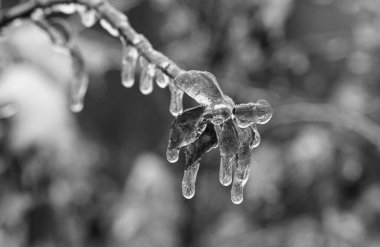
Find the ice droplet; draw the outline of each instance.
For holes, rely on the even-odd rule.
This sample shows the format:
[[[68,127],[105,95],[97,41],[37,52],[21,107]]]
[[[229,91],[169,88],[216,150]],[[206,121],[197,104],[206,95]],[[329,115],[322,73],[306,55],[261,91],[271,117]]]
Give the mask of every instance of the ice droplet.
[[[71,14],[75,13],[77,9],[77,5],[73,3],[68,3],[70,4],[58,4],[53,6],[53,11],[57,11],[65,14]]]
[[[234,156],[224,157],[222,156],[221,158],[219,174],[219,180],[222,185],[227,186],[231,184],[232,180],[232,175],[233,161],[235,158]]]
[[[273,110],[271,106],[267,101],[263,100],[259,100],[258,102],[257,100],[259,115],[258,122],[256,123],[261,124],[266,124],[271,118],[273,114]]]
[[[164,88],[168,86],[170,80],[169,78],[161,69],[157,68],[156,71],[156,81],[157,85],[161,88]]]
[[[208,72],[198,71],[193,70],[182,73],[175,78],[174,81],[175,86],[182,90],[187,94],[194,99],[199,103],[203,105],[210,105],[215,102],[224,102],[224,96],[214,75]]]
[[[232,202],[236,204],[240,204],[243,200],[243,185],[240,183],[236,183],[234,182],[231,189],[231,198]]]
[[[77,49],[72,49],[71,52],[73,73],[73,77],[71,82],[70,85],[70,109],[74,112],[78,112],[82,110],[83,108],[83,102],[85,94],[87,90],[89,80],[88,78],[88,74],[86,73],[83,59],[81,55]]]
[[[195,192],[195,185],[196,179],[200,164],[198,163],[195,164],[185,169],[183,178],[182,183],[182,192],[184,197],[188,199],[190,199],[194,196]]]
[[[205,111],[204,117],[212,122],[213,124],[218,125],[222,124],[224,122],[229,119],[232,113],[232,110],[233,108],[227,104],[223,103],[217,103],[207,106],[207,107]]]
[[[129,88],[133,86],[135,82],[135,77],[136,67],[138,56],[138,52],[136,48],[132,46],[128,45],[124,38],[121,39],[122,45],[122,70],[121,74],[122,80],[122,84],[127,88]]]
[[[181,90],[175,87],[172,80],[170,80],[169,83],[169,89],[171,94],[169,110],[173,116],[177,116],[179,114],[183,111],[183,107],[182,103],[183,97],[184,92]]]
[[[98,18],[97,13],[95,10],[87,7],[83,7],[85,8],[81,8],[79,12],[78,10],[79,16],[80,14],[81,21],[83,25],[84,26],[88,28],[92,27],[96,22]]]
[[[100,20],[100,25],[112,36],[116,37],[119,36],[119,30],[111,25],[107,20],[103,19]]]
[[[256,103],[251,103],[236,105],[234,108],[234,115],[237,119],[236,122],[239,123],[239,122],[244,124],[250,122],[252,123],[263,124],[267,123],[271,118],[273,113],[273,111],[271,107],[267,101],[263,100],[260,100]]]
[[[144,57],[140,57],[140,63],[141,71],[139,88],[141,93],[145,95],[146,95],[150,94],[153,90],[153,81],[155,73],[155,65],[148,62]]]
[[[172,149],[179,148],[186,146],[195,141],[202,133],[206,127],[206,123],[203,120],[202,116],[203,110],[203,106],[199,106],[187,110],[174,119],[171,125],[169,135],[168,149]]]
[[[250,143],[250,149],[252,149],[258,147],[261,141],[261,138],[259,133],[255,125],[248,127],[251,128],[253,132],[253,137],[251,142]]]
[[[173,148],[175,149],[167,149],[166,155],[167,159],[170,163],[174,163],[178,161],[179,157],[179,149]]]

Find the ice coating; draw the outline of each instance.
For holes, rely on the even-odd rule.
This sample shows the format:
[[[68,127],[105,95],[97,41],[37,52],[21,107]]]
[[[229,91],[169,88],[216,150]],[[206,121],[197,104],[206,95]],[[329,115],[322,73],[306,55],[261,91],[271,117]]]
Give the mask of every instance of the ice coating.
[[[82,25],[88,28],[92,27],[96,22],[98,18],[97,16],[97,12],[93,9],[86,7],[85,7],[79,11],[78,12],[79,16],[80,15]]]
[[[205,128],[206,124],[203,120],[202,116],[203,110],[203,106],[198,106],[185,111],[173,120],[170,130],[169,135],[168,150],[174,149],[178,149],[182,147],[186,146],[193,142],[201,135]]]
[[[53,6],[53,10],[59,12],[66,14],[73,14],[75,13],[77,9],[77,5],[73,3],[69,3],[67,4],[58,4]]]
[[[160,69],[156,69],[156,77],[155,77],[157,85],[161,88],[164,88],[168,86],[170,80],[168,76]]]
[[[133,86],[135,82],[135,76],[137,60],[139,55],[137,50],[135,47],[128,45],[126,41],[125,41],[123,37],[121,40],[122,44],[122,71],[121,73],[122,83],[125,87],[129,88]]]
[[[83,108],[83,102],[85,94],[87,90],[88,84],[88,74],[86,73],[83,59],[81,55],[77,49],[72,49],[71,52],[72,62],[73,74],[70,85],[70,109],[74,112],[78,112],[82,110]]]
[[[235,106],[233,114],[237,120],[236,119],[237,124],[241,123],[245,124],[246,123],[251,123],[264,124],[268,122],[271,118],[273,113],[273,111],[270,105],[267,101],[263,100],[259,100],[257,103],[253,103],[241,104]]]
[[[145,95],[152,93],[153,89],[153,83],[155,72],[155,65],[148,62],[144,57],[140,57],[140,63],[141,71],[139,88],[141,93]]]
[[[208,72],[191,70],[186,72],[182,73],[175,78],[174,81],[175,86],[182,90],[191,97],[199,103],[203,105],[210,105],[216,102],[224,102],[223,94],[216,80],[215,76]]]
[[[248,128],[252,128],[251,129],[253,133],[253,137],[250,143],[250,148],[252,149],[258,147],[260,143],[261,139],[260,135],[257,129],[256,125],[252,125]]]
[[[111,25],[107,20],[103,19],[101,19],[100,22],[100,24],[104,30],[105,29],[111,36],[118,37],[119,35],[119,30]]]
[[[185,198],[190,199],[194,196],[195,192],[195,185],[196,179],[200,164],[198,163],[197,163],[192,166],[188,167],[185,169],[183,178],[182,183],[182,193]]]
[[[247,128],[243,129],[239,128],[239,137],[240,143],[238,151],[237,166],[234,176],[231,191],[231,198],[232,202],[236,204],[240,204],[243,200],[243,189],[248,179],[250,170],[249,169],[250,162],[251,156],[250,144],[252,141],[254,132],[251,128]]]
[[[232,165],[235,159],[236,154],[238,150],[239,142],[239,138],[237,130],[231,118],[221,125],[221,128],[218,134],[218,138],[220,154],[221,158],[220,165],[219,180],[222,185],[227,186],[231,184],[232,178]]]
[[[169,110],[173,116],[177,116],[178,114],[182,113],[183,109],[183,104],[182,104],[184,92],[176,87],[171,79],[169,82],[169,89],[171,94]]]

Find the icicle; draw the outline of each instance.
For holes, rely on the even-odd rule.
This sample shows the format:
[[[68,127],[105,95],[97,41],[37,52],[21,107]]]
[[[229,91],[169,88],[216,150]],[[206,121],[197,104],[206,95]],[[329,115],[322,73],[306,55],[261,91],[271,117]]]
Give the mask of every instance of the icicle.
[[[251,142],[250,143],[250,149],[253,149],[259,146],[261,139],[261,138],[256,126],[254,125],[250,126],[250,127],[253,132],[253,137]]]
[[[138,56],[138,52],[136,48],[128,45],[124,38],[121,38],[122,46],[122,71],[121,75],[122,79],[122,83],[125,87],[129,88],[133,86],[135,82],[135,77],[136,67]]]
[[[77,9],[77,5],[73,3],[69,3],[71,4],[61,4],[55,5],[52,7],[54,11],[56,11],[66,14],[73,14],[75,13]]]
[[[195,192],[195,185],[196,179],[200,164],[198,163],[197,163],[192,166],[188,167],[185,169],[183,178],[182,183],[182,192],[184,197],[188,199],[190,199],[194,196]]]
[[[237,167],[235,171],[233,182],[231,190],[231,198],[232,202],[236,204],[240,204],[243,200],[243,189],[248,179],[250,170],[249,167],[251,154],[250,149],[249,143],[250,144],[253,138],[253,130],[250,128],[246,128],[244,129],[239,129],[239,134],[240,144],[239,148],[238,153]]]
[[[72,50],[71,51],[72,59],[72,63],[73,63],[72,67],[74,71],[73,73],[73,77],[70,86],[70,109],[74,112],[78,112],[82,110],[83,108],[83,102],[85,94],[87,90],[88,84],[88,76],[86,72],[85,71],[84,63],[82,58],[78,50],[74,49]]]
[[[248,125],[254,123],[260,124],[264,124],[268,122],[271,118],[273,113],[273,111],[271,107],[267,101],[263,100],[260,100],[256,103],[251,103],[236,105],[234,108],[234,116],[238,119],[236,120],[237,124],[242,124],[242,126]]]
[[[219,147],[221,157],[219,177],[220,183],[225,186],[228,186],[232,181],[232,165],[236,157],[235,157],[238,150],[239,143],[238,134],[237,130],[232,120],[230,119],[221,125],[221,130],[218,135]]]
[[[111,36],[118,37],[119,35],[119,30],[111,25],[107,20],[103,19],[100,20],[100,24]]]
[[[141,56],[140,59],[141,74],[140,77],[140,86],[139,88],[141,93],[145,95],[146,95],[150,94],[153,90],[153,81],[155,73],[155,65],[148,62],[145,58]]]
[[[179,149],[174,148],[172,149],[167,149],[166,155],[167,159],[170,163],[174,163],[178,161],[179,157]]]
[[[161,88],[164,88],[168,86],[170,80],[169,78],[161,69],[157,68],[156,71],[156,81],[157,85]]]
[[[96,22],[98,18],[97,16],[97,12],[93,9],[86,7],[82,8],[78,12],[80,16],[81,20],[81,21],[83,25],[84,26],[88,28],[92,27]]]
[[[183,111],[183,107],[182,102],[184,92],[179,89],[175,87],[172,80],[170,80],[169,85],[170,93],[171,91],[170,108],[169,106],[170,111],[173,116],[177,116],[179,114]]]
[[[188,199],[192,198],[195,192],[195,183],[197,174],[199,167],[199,163],[203,154],[208,152],[212,149],[216,147],[218,142],[215,130],[212,124],[208,123],[204,131],[197,140],[187,146],[185,151],[186,161],[184,176],[182,184],[182,189],[184,197],[188,198]]]
[[[231,184],[232,180],[232,170],[233,166],[232,166],[235,159],[235,157],[234,156],[224,157],[222,156],[221,158],[219,174],[219,180],[222,185],[227,186]]]

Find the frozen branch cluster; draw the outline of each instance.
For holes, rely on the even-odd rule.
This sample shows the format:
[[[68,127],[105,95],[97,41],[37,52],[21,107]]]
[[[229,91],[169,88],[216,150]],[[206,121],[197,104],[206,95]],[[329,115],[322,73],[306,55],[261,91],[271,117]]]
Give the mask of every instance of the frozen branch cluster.
[[[0,15],[0,26],[4,31],[13,22],[22,19],[30,19],[47,33],[56,47],[70,55],[72,61],[73,73],[69,93],[70,106],[73,111],[78,112],[83,108],[83,101],[88,85],[88,78],[80,51],[70,41],[70,35],[61,24],[54,23],[47,18],[50,14],[58,12],[66,14],[78,13],[84,26],[89,28],[99,21],[101,26],[111,35],[120,38],[122,45],[122,67],[121,80],[123,85],[128,88],[134,86],[136,73],[139,70],[139,88],[142,94],[147,95],[153,91],[154,82],[161,88],[168,87],[171,93],[170,112],[175,118],[170,129],[167,157],[169,162],[174,163],[178,160],[181,147],[185,150],[186,162],[182,185],[183,195],[187,198],[193,198],[195,191],[195,185],[197,173],[199,169],[201,156],[212,149],[219,146],[221,158],[219,178],[222,185],[227,186],[232,183],[231,198],[234,203],[241,203],[243,199],[243,188],[249,176],[251,150],[260,144],[260,136],[255,124],[266,124],[272,116],[272,107],[264,100],[260,100],[255,103],[235,104],[232,99],[223,94],[215,77],[210,72],[194,71],[185,71],[161,53],[153,49],[150,43],[143,35],[139,34],[131,27],[126,16],[112,6],[105,0],[30,0],[12,8]],[[183,111],[182,100],[184,92],[201,105]]]

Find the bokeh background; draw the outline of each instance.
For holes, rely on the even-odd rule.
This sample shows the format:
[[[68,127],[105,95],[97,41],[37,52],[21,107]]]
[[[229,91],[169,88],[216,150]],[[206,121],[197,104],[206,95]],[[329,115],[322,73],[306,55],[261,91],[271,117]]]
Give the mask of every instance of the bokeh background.
[[[47,36],[29,22],[10,28],[0,42],[0,106],[15,103],[16,109],[2,107],[0,123],[0,246],[62,247],[181,246],[185,247],[274,246],[304,247],[331,246],[380,246],[380,71],[377,67],[380,59],[380,2],[376,0],[178,0],[115,0],[111,3],[127,14],[134,28],[145,35],[153,45],[185,69],[207,70],[215,74],[225,93],[239,103],[266,99],[274,106],[274,116],[268,125],[258,127],[263,139],[261,145],[253,151],[252,172],[245,189],[245,199],[241,205],[234,205],[230,200],[230,188],[221,186],[218,181],[219,151],[214,149],[202,159],[194,198],[186,201],[181,194],[181,182],[183,171],[183,156],[175,166],[166,161],[165,154],[171,117],[169,111],[169,91],[158,88],[149,96],[140,95],[137,87],[126,89],[120,84],[121,48],[119,40],[110,36],[98,25],[91,29],[84,29],[77,15],[56,17],[66,19],[74,34],[74,42],[82,49],[90,75],[90,86],[85,99],[85,109],[78,114],[71,113],[67,106],[67,85],[70,74],[70,59],[52,46]],[[15,5],[18,1],[2,0],[2,11]],[[185,107],[195,105],[191,99],[185,98]]]

